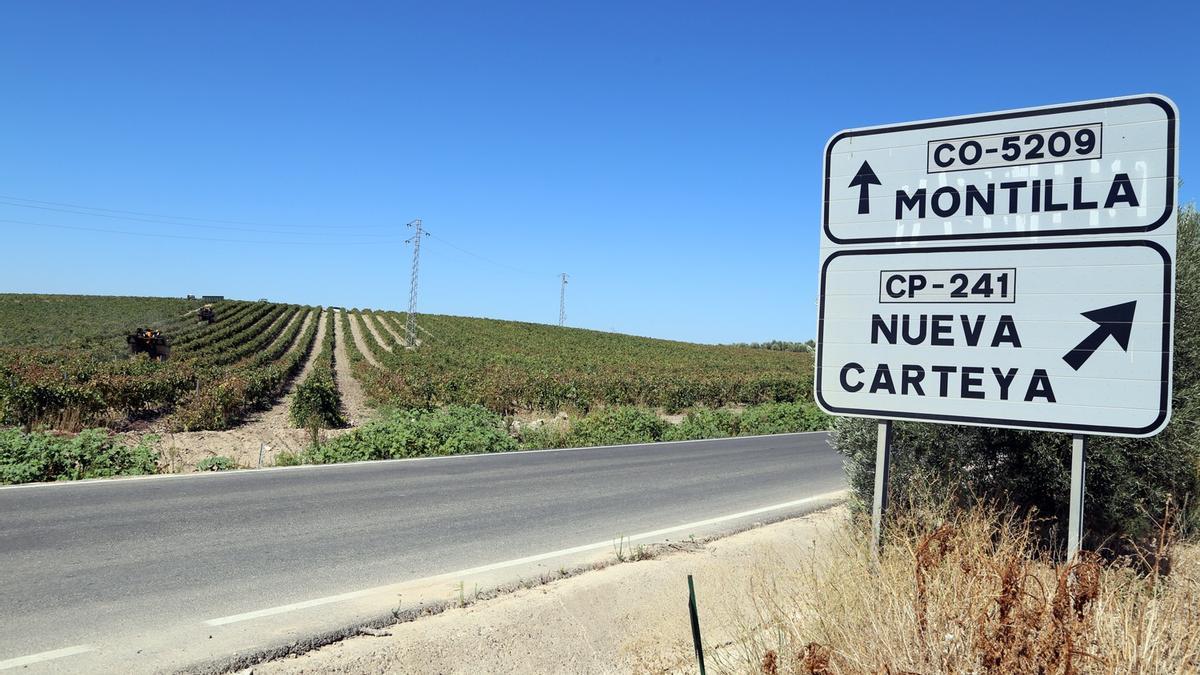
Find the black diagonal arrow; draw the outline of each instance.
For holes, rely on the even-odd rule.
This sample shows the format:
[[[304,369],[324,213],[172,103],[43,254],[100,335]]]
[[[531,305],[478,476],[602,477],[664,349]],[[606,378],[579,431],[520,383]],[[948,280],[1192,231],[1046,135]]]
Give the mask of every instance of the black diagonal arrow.
[[[872,169],[868,162],[864,161],[857,173],[847,187],[859,186],[859,195],[858,214],[865,214],[869,213],[869,185],[881,185],[881,182]]]
[[[1068,353],[1063,358],[1074,370],[1078,370],[1103,343],[1109,336],[1113,337],[1124,351],[1128,350],[1136,301],[1132,301],[1081,313],[1083,316],[1098,324],[1097,328]]]

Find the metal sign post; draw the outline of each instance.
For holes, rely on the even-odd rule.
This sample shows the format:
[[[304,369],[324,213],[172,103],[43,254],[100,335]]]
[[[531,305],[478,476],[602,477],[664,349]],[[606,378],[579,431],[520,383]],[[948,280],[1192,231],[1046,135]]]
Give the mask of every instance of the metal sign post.
[[[1073,561],[1078,555],[1082,538],[1083,524],[1083,514],[1085,490],[1087,437],[1082,435],[1073,435],[1072,440],[1072,452],[1070,494],[1067,551],[1067,561]]]
[[[892,423],[889,419],[878,422],[874,490],[872,516],[872,556],[874,560],[878,561],[882,540],[882,527],[883,515],[888,505],[888,491],[890,467],[890,459],[892,439]]]
[[[1074,433],[1068,549],[1073,556],[1078,550],[1082,529],[1085,444],[1081,434],[1142,437],[1157,435],[1170,420],[1178,174],[1178,112],[1173,102],[1159,95],[1143,95],[841,131],[825,147],[814,397],[822,410],[833,415]],[[872,518],[873,548],[878,548],[887,501],[891,422],[880,422]]]

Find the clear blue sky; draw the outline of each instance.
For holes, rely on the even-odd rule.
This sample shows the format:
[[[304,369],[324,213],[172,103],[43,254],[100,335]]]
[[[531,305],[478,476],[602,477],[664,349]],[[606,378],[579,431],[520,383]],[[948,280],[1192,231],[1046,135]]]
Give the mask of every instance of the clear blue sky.
[[[1145,92],[1168,94],[1181,107],[1183,201],[1196,198],[1189,118],[1200,113],[1199,3],[912,3],[692,2],[616,3],[393,3],[213,2],[11,3],[0,28],[0,216],[2,229],[0,291],[168,295],[192,293],[401,310],[407,306],[410,254],[404,224],[420,216],[435,236],[422,248],[421,310],[556,323],[559,271],[569,272],[568,323],[576,326],[703,342],[811,338],[814,331],[821,153],[827,137],[842,128]],[[234,222],[175,220],[170,224],[24,207],[12,198]],[[92,230],[169,234],[162,238]]]

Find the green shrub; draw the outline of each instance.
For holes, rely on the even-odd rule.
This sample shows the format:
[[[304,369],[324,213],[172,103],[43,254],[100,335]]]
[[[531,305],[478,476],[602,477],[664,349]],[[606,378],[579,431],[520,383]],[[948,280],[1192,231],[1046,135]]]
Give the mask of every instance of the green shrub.
[[[275,456],[275,466],[297,466],[305,463],[305,457],[304,453],[300,453],[287,451],[282,451]]]
[[[739,422],[739,431],[741,435],[755,435],[815,431],[832,428],[833,419],[820,410],[812,403],[806,401],[790,403],[768,403],[750,407],[742,412]]]
[[[1160,435],[1147,439],[1094,437],[1089,441],[1084,522],[1084,548],[1107,547],[1120,552],[1128,541],[1150,546],[1168,498],[1191,509],[1184,518],[1195,526],[1200,485],[1200,326],[1200,219],[1192,206],[1180,210],[1177,263],[1173,411],[1171,423]],[[952,495],[969,504],[979,497],[998,500],[1046,517],[1044,535],[1063,543],[1067,520],[1071,447],[1070,435],[989,428],[895,422],[891,470],[891,503],[902,506],[914,487],[930,475],[946,481]],[[858,509],[869,508],[873,492],[876,437],[876,420],[843,418],[837,421],[833,445],[847,457],[847,475]]]
[[[567,436],[568,446],[578,447],[646,443],[662,440],[662,436],[669,424],[660,418],[651,410],[626,406],[599,410],[578,421],[571,429]]]
[[[305,454],[304,463],[330,463],[382,459],[512,451],[517,449],[516,441],[508,435],[502,419],[481,406],[451,406],[434,410],[413,409],[387,412],[383,417],[335,439],[312,447]]]
[[[226,456],[214,456],[203,459],[196,464],[197,471],[224,471],[237,469],[238,466],[234,460]]]
[[[341,405],[340,396],[331,374],[327,376],[308,377],[296,387],[289,411],[290,419],[295,426],[301,428],[338,428],[346,425],[340,409]]]
[[[314,358],[314,367],[305,380],[298,385],[289,410],[290,419],[294,426],[315,431],[320,428],[338,428],[346,426],[346,421],[343,416],[341,397],[334,378],[335,355],[335,333],[334,314],[331,310],[324,313],[325,331],[317,354]]]
[[[153,449],[154,437],[146,437],[139,444],[131,446],[119,443],[103,429],[89,429],[71,438],[38,432],[27,433],[17,430],[0,430],[0,484],[107,477],[111,476],[152,474],[157,472],[158,453]]]
[[[669,426],[662,435],[662,440],[667,441],[689,440],[730,437],[738,434],[740,420],[737,414],[727,410],[717,409],[699,408],[688,413],[680,423]]]

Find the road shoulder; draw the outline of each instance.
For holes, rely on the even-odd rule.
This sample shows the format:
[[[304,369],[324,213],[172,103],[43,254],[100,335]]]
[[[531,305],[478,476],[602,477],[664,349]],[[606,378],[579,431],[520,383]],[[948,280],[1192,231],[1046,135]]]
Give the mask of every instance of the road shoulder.
[[[253,673],[496,672],[667,672],[693,668],[694,660],[687,608],[687,574],[694,575],[705,645],[715,649],[735,639],[738,629],[755,624],[754,587],[781,565],[794,564],[817,549],[846,519],[846,509],[840,506],[804,516],[755,527],[737,534],[704,542],[683,542],[650,550],[623,550],[626,557],[653,556],[649,559],[624,563],[475,601],[472,588],[447,587],[445,596],[451,607],[438,614],[400,623],[293,656],[254,666]]]

